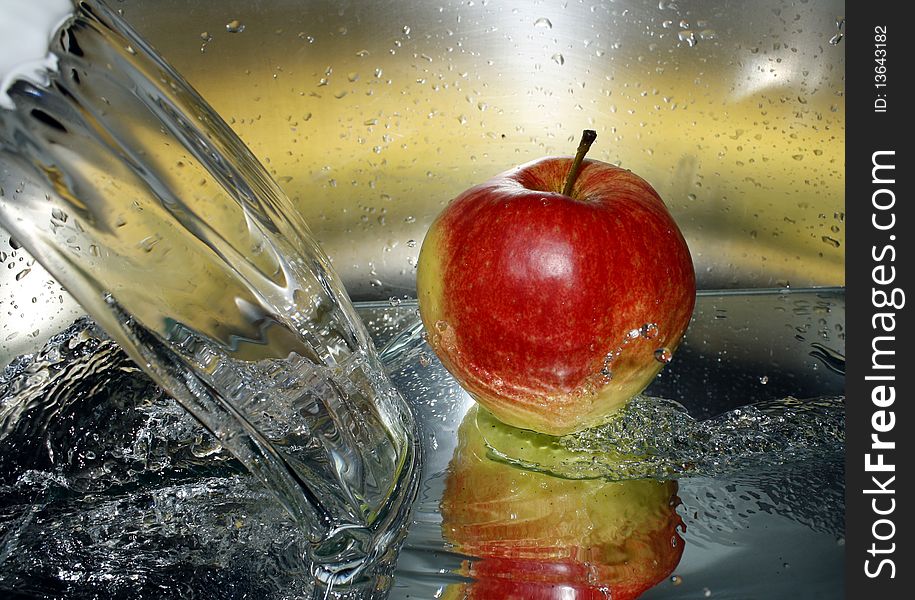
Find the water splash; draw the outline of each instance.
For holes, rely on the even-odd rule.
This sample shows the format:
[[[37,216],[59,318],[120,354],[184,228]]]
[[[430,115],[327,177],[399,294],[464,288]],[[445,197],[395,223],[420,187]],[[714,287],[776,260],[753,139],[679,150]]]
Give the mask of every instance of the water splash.
[[[561,437],[546,436],[497,424],[492,416],[481,411],[478,420],[494,457],[525,468],[574,479],[599,477],[620,480],[647,478],[663,480],[687,476],[717,477],[768,469],[776,466],[829,456],[841,456],[844,451],[844,397],[825,397],[803,400],[790,397],[737,408],[711,419],[697,421],[677,402],[639,395],[614,419],[604,425]]]

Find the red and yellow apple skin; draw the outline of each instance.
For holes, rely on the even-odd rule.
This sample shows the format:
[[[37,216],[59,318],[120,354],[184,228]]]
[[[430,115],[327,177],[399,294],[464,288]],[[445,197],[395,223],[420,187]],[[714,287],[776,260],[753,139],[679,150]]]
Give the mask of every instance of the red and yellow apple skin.
[[[477,407],[472,409],[459,429],[459,444],[448,470],[442,502],[443,536],[460,552],[477,558],[465,560],[460,573],[473,581],[449,586],[443,597],[470,600],[537,600],[634,599],[669,576],[679,563],[685,545],[680,533],[683,523],[678,513],[677,483],[649,480],[610,482],[601,479],[571,480],[523,469],[490,459],[481,427],[508,427],[492,419],[477,419]]]
[[[417,285],[420,312],[430,344],[446,368],[475,399],[503,421],[514,426],[557,435],[597,425],[648,385],[676,348],[690,320],[695,302],[695,275],[687,244],[660,197],[648,183],[629,171],[599,161],[585,160],[569,197],[560,193],[572,162],[569,158],[544,158],[508,171],[457,196],[430,226],[419,255]]]

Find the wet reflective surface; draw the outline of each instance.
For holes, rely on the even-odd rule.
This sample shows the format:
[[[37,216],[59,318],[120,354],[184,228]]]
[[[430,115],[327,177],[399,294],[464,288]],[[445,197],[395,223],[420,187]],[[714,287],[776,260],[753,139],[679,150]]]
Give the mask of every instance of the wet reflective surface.
[[[57,340],[43,356],[25,357],[8,368],[0,385],[2,417],[0,503],[0,589],[23,596],[153,598],[168,593],[176,597],[239,598],[254,594],[266,598],[297,598],[309,592],[301,564],[291,558],[297,543],[282,509],[221,447],[97,334],[73,331]],[[699,295],[697,313],[682,347],[646,395],[678,401],[684,414],[727,441],[763,451],[678,477],[676,514],[685,524],[683,553],[672,572],[644,594],[644,598],[838,597],[842,592],[844,500],[844,435],[833,426],[842,417],[842,394],[844,295],[840,290]],[[450,494],[451,529],[442,517],[442,500],[457,472],[478,469],[457,453],[472,402],[421,343],[400,350],[409,359],[391,375],[423,424],[422,439],[428,456],[412,523],[393,578],[390,598],[463,597],[472,581],[493,573],[485,548],[455,538],[449,530],[471,520],[454,519],[456,505],[473,506],[473,501]],[[765,413],[771,420],[754,442],[774,441],[771,423],[804,409],[807,437],[769,447],[729,434],[728,425]],[[415,304],[387,302],[357,306],[379,348],[416,319]],[[557,481],[567,499],[594,484]],[[536,501],[517,486],[519,506],[532,507]],[[30,396],[23,391],[29,385],[44,392]],[[482,463],[484,469],[516,467]],[[785,389],[801,400],[785,401]],[[47,367],[28,372],[39,360]],[[819,450],[814,459],[800,450]]]

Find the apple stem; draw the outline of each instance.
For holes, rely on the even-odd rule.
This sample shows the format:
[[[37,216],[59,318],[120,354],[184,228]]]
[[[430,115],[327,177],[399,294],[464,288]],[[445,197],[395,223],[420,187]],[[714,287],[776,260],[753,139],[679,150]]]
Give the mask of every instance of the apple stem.
[[[562,194],[570,197],[583,161],[586,155],[597,136],[596,131],[586,129],[583,132],[577,152],[565,181]]]

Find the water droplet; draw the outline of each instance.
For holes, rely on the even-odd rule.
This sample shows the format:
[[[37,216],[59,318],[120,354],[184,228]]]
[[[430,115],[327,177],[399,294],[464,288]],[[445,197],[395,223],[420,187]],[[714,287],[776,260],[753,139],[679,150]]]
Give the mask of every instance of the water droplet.
[[[641,337],[648,339],[654,339],[658,337],[659,333],[659,326],[655,323],[647,323],[642,326],[641,331]]]
[[[769,379],[767,375],[764,375],[760,377],[759,380],[762,385],[766,385],[768,383]]]
[[[155,246],[159,241],[159,238],[155,236],[149,236],[140,241],[138,245],[143,250],[148,253],[152,251]]]
[[[667,347],[663,347],[655,350],[654,352],[654,356],[657,361],[661,363],[666,364],[672,360],[673,354]]]
[[[443,333],[447,332],[449,326],[447,322],[443,320],[439,320],[434,324],[435,328],[438,332]]]
[[[609,383],[612,379],[613,375],[612,376],[612,371],[608,362],[605,362],[604,366],[601,368],[600,373],[601,377],[605,383]]]
[[[677,575],[674,575],[670,577],[670,581],[672,585],[677,586],[682,584],[683,580],[681,576]]]
[[[540,17],[534,21],[534,26],[536,27],[550,29],[552,28],[552,24],[550,20],[544,17]]]
[[[693,47],[699,42],[694,32],[690,30],[683,30],[678,33],[678,40],[681,42],[685,42],[689,47]]]
[[[429,367],[432,363],[432,359],[427,352],[420,352],[418,356],[418,360],[420,365],[425,368],[425,367]]]
[[[465,125],[468,121],[467,117],[463,114],[458,117],[458,120],[461,125]]]
[[[245,25],[238,20],[234,19],[226,24],[226,31],[230,33],[242,33],[245,29]]]
[[[564,56],[560,53],[556,53],[551,57],[554,62],[560,65],[563,65],[565,61]]]
[[[416,247],[417,243],[416,240],[412,239],[410,239],[406,243],[408,247],[412,248]]]
[[[636,339],[636,338],[640,337],[641,333],[641,329],[631,329],[627,334],[627,338],[630,340]]]
[[[703,588],[703,593],[704,597],[711,597],[712,595],[712,593],[710,589],[706,587],[707,588]]]
[[[839,44],[842,40],[844,36],[840,31],[839,33],[837,33],[829,39],[829,44],[834,46]]]
[[[58,208],[53,208],[51,214],[52,218],[62,223],[66,223],[68,219],[67,215],[62,209]]]
[[[823,242],[837,249],[840,245],[839,241],[829,236],[824,235],[820,238]]]
[[[803,154],[794,154],[796,155],[792,155],[792,159],[799,161],[803,160],[804,156]]]
[[[30,268],[26,268],[16,274],[15,277],[15,281],[19,281],[29,274],[31,270]]]

